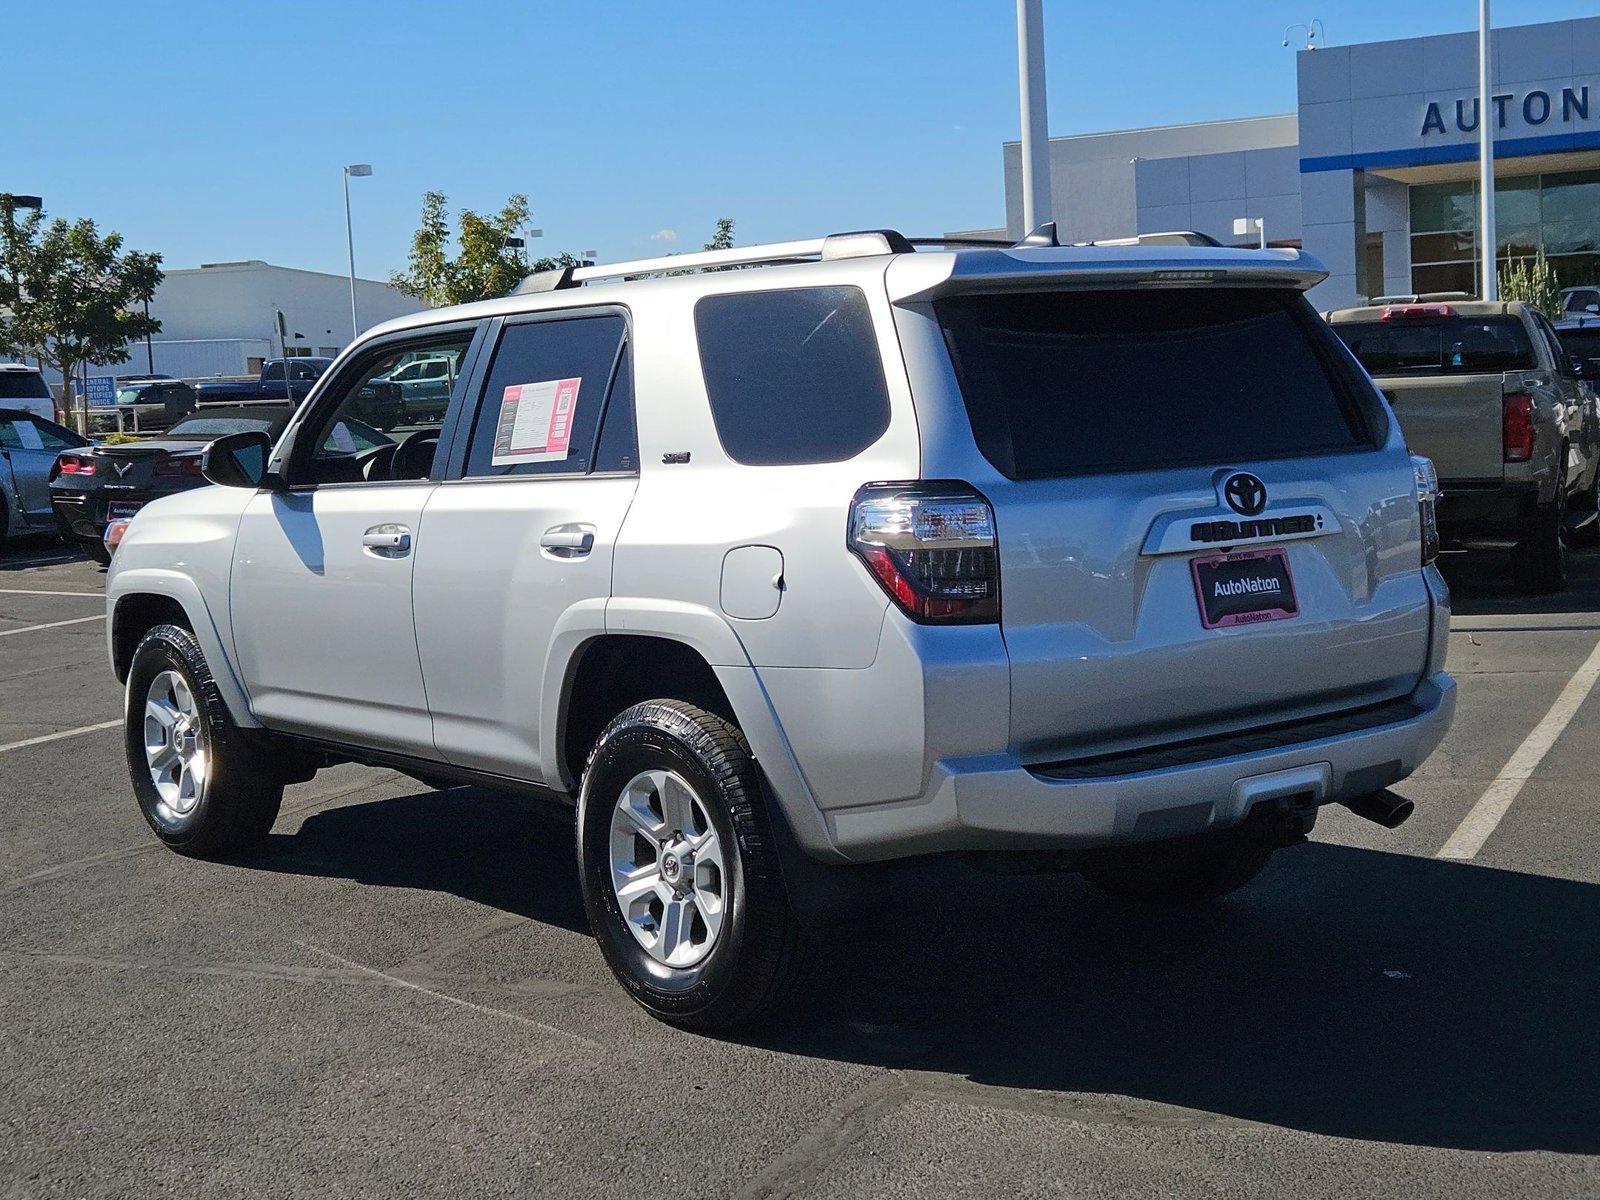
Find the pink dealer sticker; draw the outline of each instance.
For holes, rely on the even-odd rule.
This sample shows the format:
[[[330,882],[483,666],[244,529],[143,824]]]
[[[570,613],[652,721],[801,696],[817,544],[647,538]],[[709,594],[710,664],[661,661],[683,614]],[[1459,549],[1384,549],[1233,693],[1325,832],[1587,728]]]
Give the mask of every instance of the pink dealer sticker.
[[[506,386],[504,390],[496,430],[491,464],[497,466],[565,460],[568,456],[571,426],[575,414],[581,379],[576,377]]]

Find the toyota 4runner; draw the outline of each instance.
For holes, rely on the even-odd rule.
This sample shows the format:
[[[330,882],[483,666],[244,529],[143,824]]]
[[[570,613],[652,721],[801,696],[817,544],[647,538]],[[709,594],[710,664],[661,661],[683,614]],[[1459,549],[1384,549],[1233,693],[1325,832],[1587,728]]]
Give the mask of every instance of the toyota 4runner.
[[[1303,252],[1220,249],[1180,235],[1122,245],[923,248],[887,231],[534,275],[510,298],[407,316],[368,332],[339,357],[275,443],[253,431],[217,439],[203,456],[209,487],[155,500],[131,522],[108,578],[110,659],[126,688],[126,750],[137,800],[158,838],[186,855],[222,856],[265,837],[286,786],[341,760],[387,765],[438,788],[472,782],[574,803],[582,890],[598,946],[621,984],[653,1014],[688,1027],[715,1028],[754,1017],[795,980],[820,922],[834,920],[866,864],[945,852],[1050,862],[1132,902],[1198,904],[1242,886],[1333,802],[1393,827],[1411,806],[1388,790],[1432,752],[1452,717],[1455,689],[1444,668],[1448,594],[1435,568],[1434,483],[1371,382],[1303,296],[1325,271]],[[454,382],[444,413],[387,446],[363,446],[346,423],[367,383],[421,357],[447,359]]]

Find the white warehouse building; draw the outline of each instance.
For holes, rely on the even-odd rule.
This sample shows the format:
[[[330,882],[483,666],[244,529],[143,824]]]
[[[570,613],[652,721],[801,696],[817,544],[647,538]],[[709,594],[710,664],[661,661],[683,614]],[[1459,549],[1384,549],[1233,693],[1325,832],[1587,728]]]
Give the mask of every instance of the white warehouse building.
[[[349,276],[276,266],[257,259],[167,271],[151,302],[150,313],[163,327],[149,342],[130,343],[127,363],[89,368],[89,375],[163,374],[181,378],[257,374],[264,361],[287,352],[290,357],[334,356],[352,340]],[[382,281],[356,279],[357,316],[363,329],[426,306]],[[280,338],[277,315],[282,311],[287,338]]]

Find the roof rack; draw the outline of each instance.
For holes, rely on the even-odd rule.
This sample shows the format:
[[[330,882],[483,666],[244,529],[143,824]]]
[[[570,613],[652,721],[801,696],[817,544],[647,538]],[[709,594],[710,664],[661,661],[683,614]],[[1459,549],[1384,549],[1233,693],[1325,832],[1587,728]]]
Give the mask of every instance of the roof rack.
[[[1002,240],[965,237],[932,237],[908,238],[893,230],[868,230],[839,233],[820,238],[665,256],[606,264],[580,264],[530,274],[517,287],[514,294],[527,295],[574,288],[592,280],[635,277],[657,273],[675,273],[706,269],[795,263],[914,252],[918,246],[964,246],[1002,249],[1059,247],[1054,221],[1043,223],[1016,244]],[[1132,238],[1076,243],[1083,246],[1187,245],[1192,246],[1220,246],[1217,240],[1191,230],[1142,234]]]
[[[871,230],[839,233],[822,238],[665,256],[601,265],[568,266],[527,276],[517,288],[515,294],[539,293],[579,286],[586,281],[708,268],[766,265],[914,252],[914,244],[894,230]]]

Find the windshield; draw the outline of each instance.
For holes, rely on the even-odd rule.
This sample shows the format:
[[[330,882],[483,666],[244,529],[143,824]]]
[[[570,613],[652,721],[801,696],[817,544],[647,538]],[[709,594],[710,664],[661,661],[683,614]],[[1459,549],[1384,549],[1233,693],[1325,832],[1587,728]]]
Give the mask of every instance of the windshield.
[[[49,399],[51,394],[41,375],[32,371],[0,371],[0,399]]]
[[[1449,317],[1414,320],[1342,322],[1332,326],[1371,375],[1496,373],[1538,368],[1533,347],[1522,321],[1512,316],[1473,318]]]
[[[132,405],[144,402],[142,398],[145,394],[145,389],[133,387],[119,388],[116,394],[116,403],[120,405]]]
[[[1011,479],[1055,478],[1067,475],[1304,456],[1373,448],[1387,426],[1374,397],[1300,293],[1287,289],[1128,289],[958,296],[935,303],[977,442],[988,460]]]
[[[271,431],[278,422],[272,419],[237,416],[204,416],[186,419],[173,425],[166,436],[178,438],[213,438],[234,433],[250,431]]]

